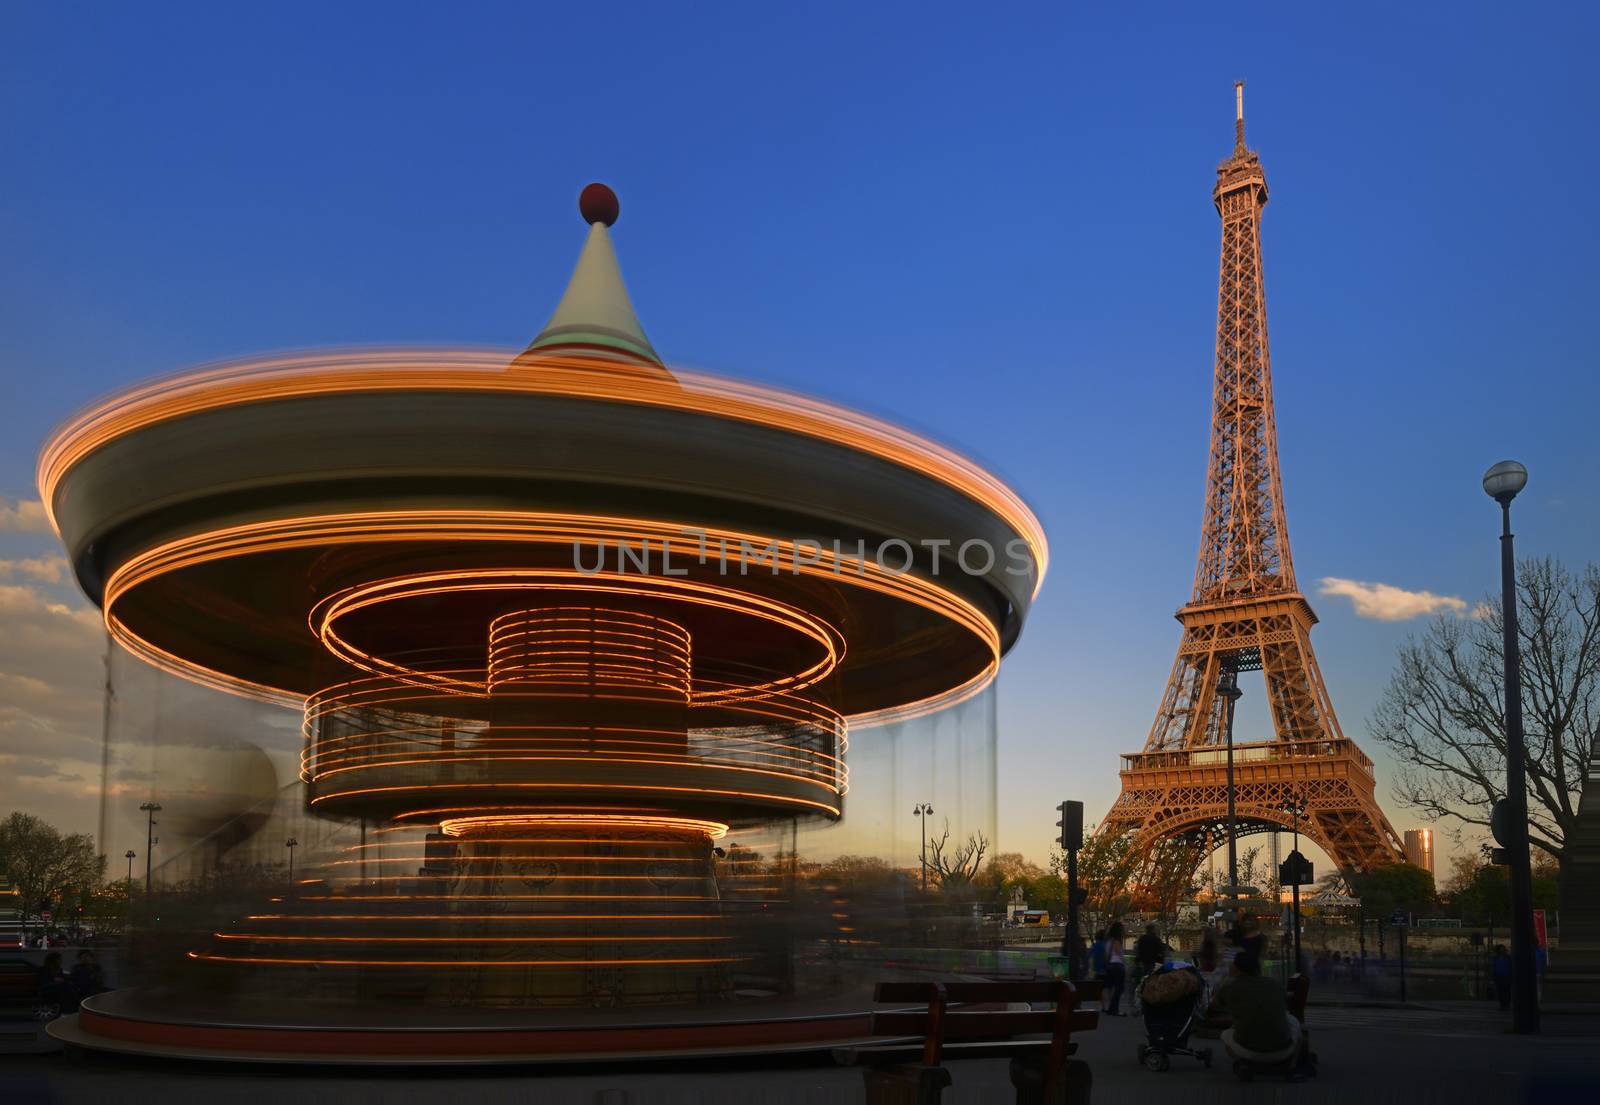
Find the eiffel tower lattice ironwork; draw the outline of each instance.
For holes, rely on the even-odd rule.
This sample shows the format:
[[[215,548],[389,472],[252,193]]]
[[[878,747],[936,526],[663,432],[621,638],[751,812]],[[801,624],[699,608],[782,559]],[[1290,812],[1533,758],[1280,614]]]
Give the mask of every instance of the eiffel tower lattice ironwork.
[[[1237,88],[1236,140],[1232,155],[1220,165],[1213,197],[1223,225],[1208,480],[1193,598],[1176,616],[1184,628],[1176,661],[1144,751],[1122,757],[1121,794],[1102,824],[1103,830],[1132,830],[1146,851],[1162,841],[1181,840],[1193,844],[1195,857],[1218,840],[1227,812],[1224,715],[1226,700],[1217,687],[1224,672],[1262,671],[1275,737],[1233,745],[1238,834],[1290,828],[1284,802],[1295,795],[1307,805],[1299,827],[1345,871],[1364,870],[1402,858],[1402,844],[1375,801],[1372,762],[1340,728],[1310,644],[1309,631],[1317,617],[1296,583],[1286,526],[1274,418],[1259,229],[1268,189],[1258,155],[1245,146],[1241,83]]]

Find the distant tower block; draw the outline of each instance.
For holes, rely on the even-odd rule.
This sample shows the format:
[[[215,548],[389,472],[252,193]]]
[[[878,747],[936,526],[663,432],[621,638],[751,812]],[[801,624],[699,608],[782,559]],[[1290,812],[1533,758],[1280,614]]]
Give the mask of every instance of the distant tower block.
[[[1222,697],[1215,692],[1222,672],[1262,671],[1274,732],[1269,741],[1236,734],[1235,791],[1240,834],[1293,827],[1281,805],[1294,794],[1308,805],[1298,830],[1325,850],[1342,870],[1364,870],[1401,859],[1401,841],[1376,804],[1371,761],[1341,731],[1308,638],[1317,617],[1296,584],[1288,538],[1277,452],[1259,228],[1268,190],[1259,157],[1245,145],[1241,81],[1236,87],[1235,147],[1219,168],[1213,198],[1223,224],[1208,481],[1193,599],[1176,614],[1184,629],[1175,664],[1143,752],[1123,757],[1121,794],[1102,824],[1110,830],[1135,830],[1145,849],[1164,839],[1186,839],[1198,849],[1220,840],[1227,804]]]
[[[1432,874],[1436,874],[1435,865],[1434,835],[1432,830],[1427,828],[1405,830],[1404,835],[1404,852],[1406,862],[1414,866],[1420,867]]]

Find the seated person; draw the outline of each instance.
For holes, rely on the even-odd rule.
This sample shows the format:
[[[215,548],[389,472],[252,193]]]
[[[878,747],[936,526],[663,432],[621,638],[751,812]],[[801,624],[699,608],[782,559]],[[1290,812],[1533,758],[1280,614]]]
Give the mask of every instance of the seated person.
[[[75,1010],[82,999],[104,992],[106,988],[102,969],[94,953],[88,949],[83,949],[78,952],[76,964],[68,976],[68,981],[73,991],[72,1008]]]
[[[48,1016],[53,1017],[74,1007],[74,997],[70,981],[62,969],[62,957],[60,952],[50,951],[44,958],[38,970],[38,982],[37,1003],[40,1008],[48,1011]]]
[[[1285,1062],[1294,1057],[1300,1043],[1301,1027],[1299,1021],[1288,1013],[1286,993],[1283,986],[1274,980],[1262,977],[1259,956],[1251,951],[1242,951],[1234,959],[1229,978],[1218,991],[1213,1002],[1213,1009],[1231,1016],[1231,1026],[1222,1032],[1221,1037],[1225,1047],[1233,1057],[1264,1063]]]

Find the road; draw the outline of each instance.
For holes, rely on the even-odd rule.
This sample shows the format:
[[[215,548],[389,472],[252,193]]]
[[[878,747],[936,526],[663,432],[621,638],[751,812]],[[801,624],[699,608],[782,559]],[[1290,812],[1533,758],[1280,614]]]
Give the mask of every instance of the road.
[[[1411,1008],[1313,1007],[1308,1019],[1322,1067],[1318,1078],[1298,1085],[1269,1080],[1241,1085],[1221,1061],[1209,1072],[1192,1060],[1175,1056],[1171,1071],[1155,1075],[1135,1062],[1143,1025],[1136,1018],[1104,1019],[1102,1029],[1083,1036],[1080,1054],[1094,1069],[1094,1104],[1166,1102],[1200,1105],[1211,1103],[1337,1102],[1364,1105],[1467,1105],[1478,1102],[1562,1103],[1600,1100],[1600,1015],[1546,1016],[1547,1032],[1535,1039],[1508,1035],[1500,1013],[1487,1003],[1439,1003]],[[449,1102],[590,1105],[854,1105],[864,1101],[859,1072],[820,1062],[592,1068],[524,1068],[513,1071],[416,1073],[205,1066],[98,1056],[76,1062],[61,1056],[0,1056],[0,1101],[8,1105],[183,1105],[285,1105],[289,1102],[328,1102],[340,1105],[431,1105]],[[952,1105],[992,1105],[1012,1100],[1004,1062],[985,1061],[954,1065],[954,1084],[944,1099]]]

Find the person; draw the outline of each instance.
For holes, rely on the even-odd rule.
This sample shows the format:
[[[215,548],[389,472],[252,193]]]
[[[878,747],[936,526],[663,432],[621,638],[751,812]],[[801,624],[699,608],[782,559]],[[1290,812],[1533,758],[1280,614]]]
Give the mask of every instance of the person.
[[[1234,959],[1243,948],[1243,931],[1237,926],[1232,926],[1223,934],[1223,944],[1218,963],[1218,974],[1215,980],[1218,986],[1228,977]]]
[[[39,1006],[49,1008],[51,1017],[71,1006],[71,984],[62,969],[62,958],[60,952],[50,951],[44,958],[38,971],[38,987],[37,1002]]]
[[[1511,1006],[1511,981],[1512,961],[1507,947],[1503,944],[1497,944],[1494,949],[1493,957],[1491,961],[1491,977],[1495,994],[1501,1010],[1509,1010]]]
[[[1106,931],[1102,929],[1095,932],[1094,941],[1089,950],[1089,960],[1092,978],[1104,979],[1106,960]]]
[[[1154,923],[1147,925],[1144,934],[1136,941],[1135,957],[1143,973],[1147,974],[1163,963],[1168,948],[1159,935],[1157,927]]]
[[[1258,923],[1255,919],[1246,917],[1238,930],[1240,934],[1238,942],[1241,951],[1249,951],[1257,957],[1258,961],[1264,956],[1265,946],[1265,936],[1262,932]]]
[[[1244,950],[1234,960],[1228,981],[1219,989],[1212,1006],[1230,1018],[1231,1024],[1220,1033],[1224,1045],[1234,1057],[1261,1063],[1281,1063],[1292,1059],[1298,1050],[1301,1032],[1299,1021],[1288,1013],[1285,988],[1275,980],[1262,977],[1260,957],[1252,951]]]
[[[103,971],[93,951],[86,949],[78,951],[76,963],[70,974],[69,979],[74,995],[74,1006],[83,999],[105,991]]]
[[[1121,922],[1116,922],[1106,931],[1104,1011],[1113,1016],[1122,1016],[1121,1001],[1126,985],[1127,974],[1124,953],[1125,932]]]
[[[1167,948],[1165,943],[1159,935],[1156,924],[1147,924],[1145,931],[1138,939],[1135,946],[1135,971],[1131,994],[1136,1013],[1142,981],[1160,967],[1166,958]]]

